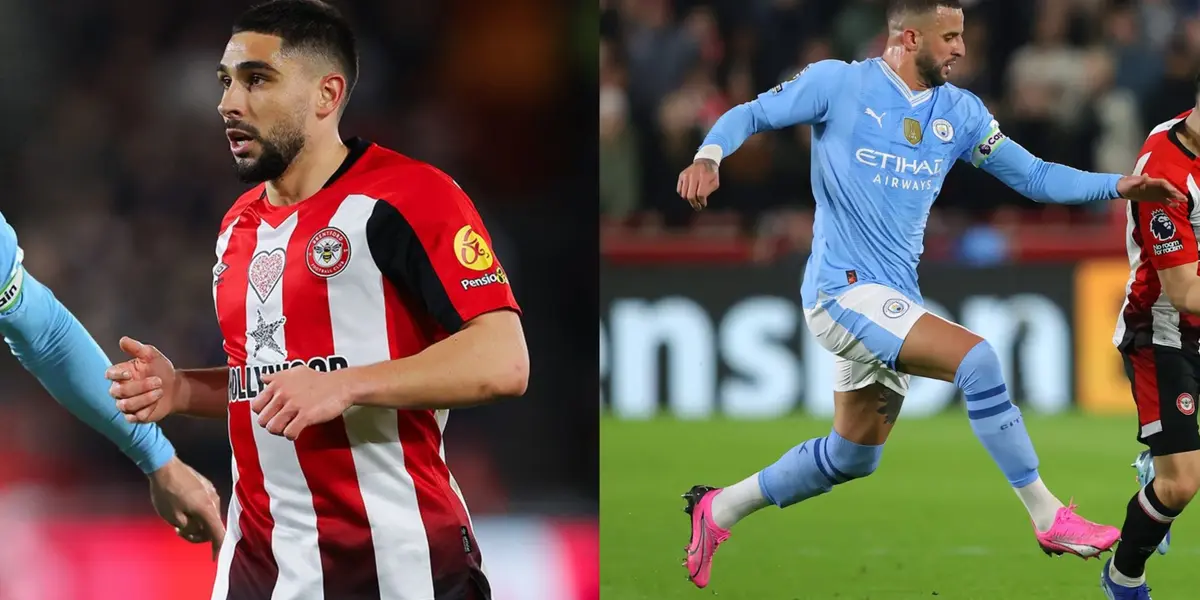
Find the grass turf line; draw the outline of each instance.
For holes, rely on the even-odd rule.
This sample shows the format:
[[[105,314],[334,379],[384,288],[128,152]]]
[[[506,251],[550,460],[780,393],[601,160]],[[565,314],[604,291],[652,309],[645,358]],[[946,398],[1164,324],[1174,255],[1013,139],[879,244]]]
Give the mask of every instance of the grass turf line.
[[[1049,558],[1039,550],[1023,507],[971,431],[965,415],[954,411],[934,418],[900,418],[875,475],[834,488],[833,492],[782,510],[771,506],[743,520],[717,554],[711,585],[702,591],[691,586],[681,565],[689,527],[680,496],[693,484],[728,485],[763,467],[799,442],[828,432],[829,421],[800,418],[771,421],[682,421],[665,418],[641,422],[621,421],[605,416],[601,423],[601,597],[623,600],[668,600],[714,595],[725,599],[788,600],[941,598],[954,600],[1055,599],[1102,599],[1097,580],[1102,562],[1068,556]],[[1039,454],[1044,482],[1066,503],[1073,495],[1084,517],[1120,526],[1128,498],[1138,489],[1130,463],[1142,447],[1134,440],[1135,417],[1047,416],[1027,415],[1027,424]],[[1174,524],[1174,545],[1168,556],[1152,556],[1146,573],[1156,598],[1191,598],[1197,586],[1192,564],[1200,555],[1200,519],[1186,514]]]

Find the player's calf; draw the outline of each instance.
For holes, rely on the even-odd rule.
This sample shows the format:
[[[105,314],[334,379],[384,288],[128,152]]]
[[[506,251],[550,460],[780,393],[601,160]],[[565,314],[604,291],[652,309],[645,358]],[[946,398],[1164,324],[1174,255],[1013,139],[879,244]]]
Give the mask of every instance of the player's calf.
[[[966,401],[967,415],[974,433],[1003,473],[1026,508],[1033,523],[1039,546],[1048,553],[1069,553],[1087,558],[1109,549],[1121,535],[1118,529],[1090,522],[1076,514],[1073,506],[1064,506],[1043,483],[1038,472],[1038,458],[1025,426],[1020,409],[1011,402],[998,355],[989,343],[970,331],[927,312],[913,325],[899,353],[897,366],[906,373],[952,381],[962,391]]]
[[[1187,451],[1155,457],[1155,477],[1135,494],[1128,503],[1121,541],[1114,556],[1108,575],[1118,586],[1135,587],[1145,582],[1145,564],[1169,531],[1173,522],[1192,500],[1200,489],[1200,451]]]
[[[1038,458],[1025,428],[1021,412],[1010,400],[999,358],[994,349],[986,340],[981,340],[961,359],[953,381],[962,391],[966,401],[967,415],[973,431],[1014,488],[1022,488],[1031,484],[1038,478]]]
[[[767,501],[782,508],[831,491],[834,486],[867,476],[875,472],[880,462],[883,449],[883,445],[863,445],[848,440],[832,430],[826,436],[805,441],[788,451],[775,463],[764,469],[759,475],[759,484]]]
[[[832,430],[828,435],[808,440],[791,449],[772,465],[736,484],[720,489],[697,485],[683,495],[688,504],[685,509],[691,521],[691,532],[683,564],[688,570],[688,579],[701,588],[707,586],[711,575],[712,561],[718,547],[729,538],[732,525],[754,512],[773,503],[782,508],[830,491],[835,486],[873,473],[879,465],[883,445],[865,445],[851,442]]]
[[[1062,503],[1046,489],[1038,474],[1038,458],[1026,429],[1020,409],[1011,402],[998,355],[989,343],[970,331],[931,314],[925,314],[914,326],[900,351],[899,367],[906,372],[953,382],[962,392],[966,401],[967,415],[973,431],[1022,501],[1039,532],[1049,531],[1054,525]]]
[[[974,333],[931,314],[925,314],[914,326],[899,354],[899,367],[907,373],[953,382],[962,392],[966,401],[967,415],[974,433],[1014,488],[1026,487],[1038,479],[1038,459],[1025,428],[1020,410],[1010,400],[999,357],[991,345]]]
[[[756,510],[771,505],[784,508],[830,491],[833,487],[873,474],[879,465],[883,449],[882,445],[863,445],[848,440],[832,430],[826,436],[810,439],[790,449],[775,462],[749,478],[718,491],[713,500],[713,522],[726,530]]]
[[[836,392],[834,426],[827,435],[807,440],[788,450],[774,463],[742,481],[717,491],[712,502],[713,521],[719,526],[727,529],[753,512],[772,504],[783,508],[828,492],[835,486],[870,475],[878,468],[882,455],[883,445],[895,422],[904,397],[879,383],[872,383],[857,390]]]
[[[1136,479],[1140,488],[1150,483],[1155,478],[1154,459],[1149,449],[1140,453],[1130,466],[1135,469],[1137,474]],[[1169,551],[1172,535],[1169,531],[1157,547],[1157,552],[1161,555],[1166,555]]]
[[[1181,511],[1189,504],[1200,490],[1200,451],[1190,451],[1171,455],[1155,457],[1155,476],[1146,487],[1152,486],[1158,499],[1166,506]]]

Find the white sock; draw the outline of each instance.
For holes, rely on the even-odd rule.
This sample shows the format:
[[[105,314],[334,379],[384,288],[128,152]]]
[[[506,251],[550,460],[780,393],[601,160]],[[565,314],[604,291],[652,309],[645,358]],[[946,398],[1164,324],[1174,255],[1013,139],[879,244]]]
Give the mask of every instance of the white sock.
[[[736,523],[750,514],[769,505],[761,490],[758,481],[758,472],[740,482],[724,488],[714,497],[712,504],[712,515],[714,523],[723,529],[729,529]]]
[[[1132,588],[1137,587],[1145,583],[1145,578],[1144,574],[1136,579],[1128,577],[1120,573],[1117,569],[1114,562],[1109,564],[1109,575],[1113,582],[1120,586]]]
[[[1038,531],[1045,532],[1052,526],[1058,509],[1064,506],[1062,502],[1051,493],[1040,478],[1025,487],[1013,489],[1025,506]]]

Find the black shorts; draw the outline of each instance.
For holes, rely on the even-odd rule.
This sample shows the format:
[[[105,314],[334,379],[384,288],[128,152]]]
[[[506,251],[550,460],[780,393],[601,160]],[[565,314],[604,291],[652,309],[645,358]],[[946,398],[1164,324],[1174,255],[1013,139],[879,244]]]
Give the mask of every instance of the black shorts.
[[[1179,349],[1155,345],[1131,349],[1123,354],[1124,367],[1132,385],[1132,394],[1136,403],[1139,427],[1137,439],[1150,448],[1152,456],[1161,456],[1191,451],[1200,450],[1200,428],[1197,421],[1197,396],[1200,391],[1200,354],[1185,352]]]

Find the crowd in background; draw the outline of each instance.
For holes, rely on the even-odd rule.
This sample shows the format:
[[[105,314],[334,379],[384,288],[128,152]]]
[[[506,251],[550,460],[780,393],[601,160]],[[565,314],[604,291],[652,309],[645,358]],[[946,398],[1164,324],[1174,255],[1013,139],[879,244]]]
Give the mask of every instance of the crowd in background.
[[[446,453],[474,513],[596,513],[597,485],[595,379],[595,362],[577,337],[593,331],[590,319],[582,331],[561,308],[580,297],[597,297],[595,277],[559,277],[577,267],[577,257],[560,250],[578,245],[578,222],[595,223],[590,209],[579,214],[560,199],[595,184],[589,145],[579,146],[580,124],[589,122],[595,82],[594,8],[543,0],[518,0],[495,5],[466,2],[338,2],[360,33],[361,77],[341,126],[344,136],[361,136],[434,165],[452,175],[473,198],[488,225],[522,307],[533,372],[526,398],[453,413],[447,429]],[[6,81],[0,134],[6,141],[0,172],[7,185],[0,209],[18,233],[28,271],[51,288],[115,360],[121,356],[116,342],[124,334],[158,346],[179,368],[225,365],[210,287],[216,237],[223,214],[246,186],[237,182],[217,106],[222,91],[215,74],[234,19],[249,3],[242,0],[96,0],[48,3],[0,0],[0,81]],[[0,491],[24,481],[74,493],[51,494],[41,504],[76,503],[88,510],[150,510],[142,475],[112,445],[61,410],[6,352],[0,352]],[[229,497],[230,462],[225,423],[175,417],[164,426],[183,458],[216,482],[225,500]],[[544,128],[537,138],[521,134],[536,125]]]
[[[602,0],[600,82],[601,213],[616,221],[647,213],[671,226],[693,224],[697,217],[673,191],[679,171],[689,164],[705,133],[722,113],[793,76],[807,64],[824,59],[861,60],[880,55],[886,40],[886,0]],[[1149,129],[1195,105],[1195,77],[1200,55],[1200,6],[1193,0],[967,0],[964,4],[966,56],[955,65],[950,82],[980,95],[1008,135],[1042,158],[1087,170],[1129,173]],[[801,126],[752,137],[721,165],[721,190],[709,206],[716,212],[734,213],[743,229],[751,229],[782,214],[811,212],[809,129]],[[930,221],[931,228],[968,225],[1012,218],[1013,212],[1040,209],[981,171],[962,165],[949,174]],[[1077,207],[1054,214],[1072,224],[1109,219],[1105,205]]]

